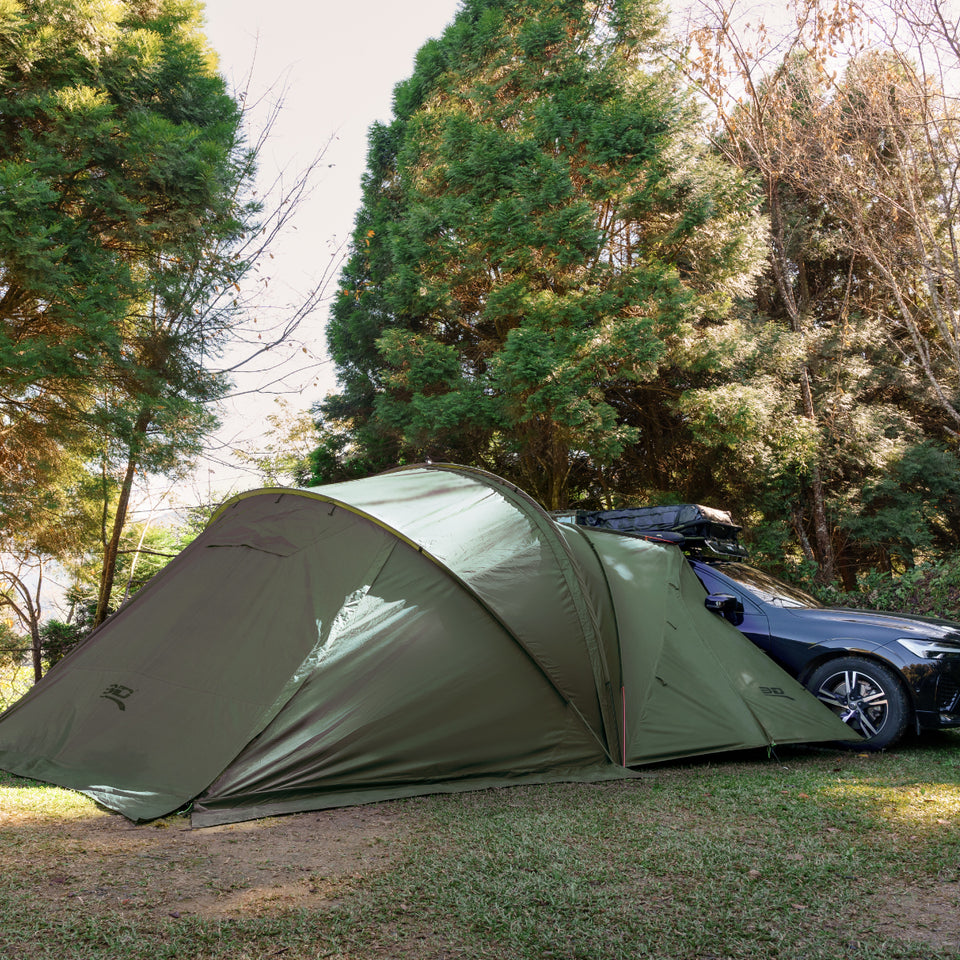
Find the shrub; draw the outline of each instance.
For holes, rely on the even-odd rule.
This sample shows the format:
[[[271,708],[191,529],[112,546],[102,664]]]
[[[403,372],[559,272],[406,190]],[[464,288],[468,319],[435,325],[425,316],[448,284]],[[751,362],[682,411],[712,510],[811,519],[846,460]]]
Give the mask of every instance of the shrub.
[[[832,605],[921,614],[960,621],[960,557],[944,561],[924,563],[897,575],[872,571],[861,576],[856,591],[844,591],[834,586],[817,587],[807,583],[806,587],[824,602]]]

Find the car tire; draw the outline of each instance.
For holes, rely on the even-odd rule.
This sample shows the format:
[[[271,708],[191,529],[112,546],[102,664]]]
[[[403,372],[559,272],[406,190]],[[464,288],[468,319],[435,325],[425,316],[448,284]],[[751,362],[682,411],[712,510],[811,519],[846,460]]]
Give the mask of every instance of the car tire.
[[[906,691],[892,670],[881,664],[860,657],[845,657],[829,661],[815,670],[806,681],[806,687],[864,739],[842,742],[844,746],[863,749],[880,750],[892,745],[902,737],[909,723],[911,710]]]

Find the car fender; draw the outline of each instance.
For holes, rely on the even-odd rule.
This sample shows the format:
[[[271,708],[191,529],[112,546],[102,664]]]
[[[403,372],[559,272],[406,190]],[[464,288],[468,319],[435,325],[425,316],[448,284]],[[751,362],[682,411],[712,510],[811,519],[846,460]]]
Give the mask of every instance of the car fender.
[[[859,638],[839,637],[818,644],[816,653],[797,678],[804,686],[815,670],[828,661],[851,656],[857,656],[877,663],[892,670],[901,680],[902,685],[907,692],[912,706],[916,707],[918,691],[910,682],[906,682],[902,672],[902,664],[885,655],[887,645]]]

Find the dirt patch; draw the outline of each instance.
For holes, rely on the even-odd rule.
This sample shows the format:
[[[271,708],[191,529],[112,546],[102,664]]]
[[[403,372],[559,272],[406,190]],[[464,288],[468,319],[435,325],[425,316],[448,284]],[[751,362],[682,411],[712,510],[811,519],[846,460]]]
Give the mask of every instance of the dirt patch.
[[[15,827],[21,863],[29,864],[34,877],[33,893],[49,916],[108,911],[175,917],[197,915],[208,918],[248,917],[288,909],[329,907],[361,877],[385,869],[399,850],[400,842],[408,832],[398,805],[383,804],[301,814],[193,830],[187,818],[172,817],[139,827],[112,813],[57,822],[26,821],[15,825],[0,815],[0,827]]]
[[[939,949],[956,949],[960,956],[960,882],[911,885],[891,897],[889,901],[872,908],[878,919],[874,929],[892,939],[922,942]]]
[[[322,912],[335,907],[354,892],[361,880],[397,865],[405,847],[423,835],[430,820],[425,805],[418,799],[300,814],[194,830],[186,817],[171,817],[138,827],[118,815],[90,808],[55,818],[22,805],[16,814],[0,812],[0,862],[16,863],[18,896],[28,894],[46,919],[76,920],[93,915],[166,918],[199,917],[211,920],[262,917],[299,909]],[[899,887],[888,895],[865,901],[859,914],[829,921],[846,943],[861,935],[930,946],[931,951],[960,951],[960,882],[930,877]],[[671,876],[666,864],[663,873],[651,877],[651,886],[633,890],[633,901],[668,914],[690,880]],[[666,828],[688,831],[698,823],[687,811],[667,806],[645,814]],[[498,807],[529,805],[527,789],[496,793]],[[404,919],[403,937],[416,940],[416,904],[408,921]],[[799,903],[792,923],[814,923]],[[447,855],[452,858],[469,855],[471,849],[452,845]],[[449,801],[464,804],[469,815],[471,794]],[[632,784],[603,787],[610,791],[636,789]],[[570,787],[570,803],[583,787]],[[404,955],[427,956],[409,948]],[[435,935],[424,928],[423,937]],[[476,794],[478,806],[485,796]]]

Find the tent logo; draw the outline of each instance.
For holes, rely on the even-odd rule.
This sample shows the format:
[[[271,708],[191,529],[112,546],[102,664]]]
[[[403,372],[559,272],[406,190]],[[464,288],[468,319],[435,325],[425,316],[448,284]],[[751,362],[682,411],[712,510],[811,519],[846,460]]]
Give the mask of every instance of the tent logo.
[[[776,687],[760,686],[760,691],[764,696],[777,697],[793,700],[794,698],[788,694],[780,687]]]
[[[118,684],[111,684],[100,696],[100,698],[110,700],[116,704],[121,711],[126,709],[124,701],[135,691],[131,688]]]

